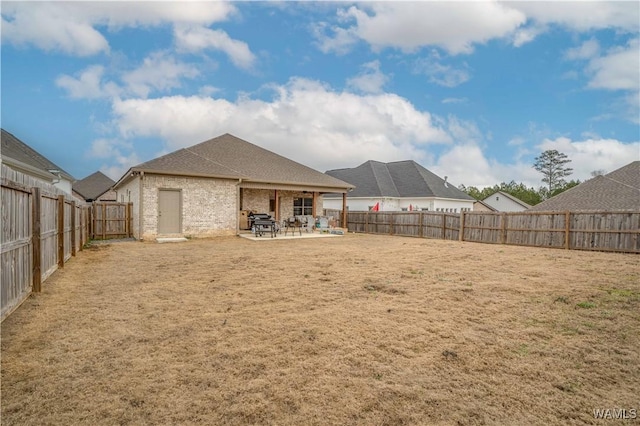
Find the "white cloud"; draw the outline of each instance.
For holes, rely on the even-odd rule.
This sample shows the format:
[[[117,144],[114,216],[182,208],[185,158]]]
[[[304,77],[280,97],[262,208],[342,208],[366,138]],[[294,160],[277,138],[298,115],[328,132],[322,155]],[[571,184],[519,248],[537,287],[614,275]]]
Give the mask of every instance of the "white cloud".
[[[427,168],[439,176],[448,176],[448,181],[457,186],[461,185],[481,187],[495,185],[497,177],[490,164],[479,145],[475,143],[467,143],[465,144],[457,144],[440,156],[437,162],[431,165],[426,165]]]
[[[185,78],[193,78],[199,75],[198,69],[193,65],[180,62],[172,55],[162,52],[154,52],[144,59],[141,65],[133,70],[124,72],[119,76],[123,83],[120,85],[105,78],[105,67],[98,65],[93,65],[86,68],[74,77],[67,75],[61,75],[56,80],[56,85],[66,90],[71,98],[82,99],[90,99],[134,96],[141,97],[146,97],[153,91],[163,92],[181,86],[181,80]]]
[[[36,2],[27,1],[23,2],[2,2],[2,42],[17,45],[32,45],[47,51],[59,51],[70,55],[87,56],[109,51],[108,41],[95,27],[105,26],[112,32],[124,27],[157,26],[167,23],[174,24],[188,24],[207,25],[224,20],[237,11],[232,4],[225,2],[198,2],[194,1],[176,2],[121,2],[117,1],[101,2]]]
[[[539,35],[547,31],[548,27],[545,25],[541,25],[530,25],[518,28],[514,33],[512,42],[515,47],[520,47],[527,43],[532,41]]]
[[[66,90],[71,98],[80,99],[95,99],[105,96],[105,92],[102,83],[102,77],[104,73],[104,67],[99,65],[94,65],[88,67],[80,73],[77,78],[66,75],[59,76],[56,80],[56,85]]]
[[[337,47],[348,46],[354,37],[364,40],[376,50],[387,47],[398,48],[406,52],[412,52],[423,46],[438,46],[453,54],[472,52],[474,44],[480,44],[497,37],[502,37],[512,32],[526,20],[524,14],[518,11],[504,6],[494,1],[477,2],[381,2],[363,5],[357,5],[341,11],[339,17],[341,21],[354,24],[346,28],[337,25],[332,28],[337,37],[321,35],[319,41],[327,52],[335,42]],[[344,39],[348,42],[336,42]]]
[[[199,75],[198,69],[193,65],[178,62],[175,57],[164,52],[154,52],[146,58],[138,69],[123,74],[122,79],[127,85],[130,92],[138,96],[147,97],[152,90],[165,91],[174,88],[180,87],[182,78],[193,78]]]
[[[441,176],[447,175],[451,183],[483,187],[514,180],[536,188],[542,185],[540,175],[532,168],[531,147],[521,138],[515,138],[508,143],[516,149],[513,162],[499,162],[486,154],[489,137],[483,134],[475,123],[452,116],[441,118],[416,109],[408,100],[393,94],[359,95],[348,92],[338,92],[319,82],[300,78],[291,80],[285,85],[271,85],[274,95],[271,100],[252,99],[248,94],[234,102],[202,96],[170,96],[154,99],[115,100],[113,104],[114,123],[125,138],[158,137],[166,142],[163,153],[197,143],[226,132],[231,133],[321,171],[344,167],[354,167],[367,160],[392,161],[413,159]],[[574,161],[570,164],[575,170],[572,179],[588,179],[592,170],[601,169],[611,171],[639,157],[640,142],[627,143],[611,139],[589,139],[577,142],[566,138],[551,139],[540,137],[536,150],[557,149],[567,154]],[[444,151],[436,158],[432,146],[444,147]]]
[[[580,32],[610,28],[628,32],[637,32],[640,20],[640,9],[637,2],[633,1],[567,1],[547,2],[525,1],[504,2],[505,5],[522,12],[530,19],[534,21],[539,25],[546,25],[550,24],[559,25],[572,30]]]
[[[221,91],[221,89],[210,85],[206,85],[202,87],[201,87],[199,91],[200,96],[208,97],[213,95]]]
[[[413,73],[423,74],[427,76],[430,82],[436,84],[447,87],[455,87],[469,80],[470,76],[466,66],[457,68],[453,66],[443,64],[437,52],[432,52],[429,57],[419,59],[415,61],[413,68]]]
[[[591,2],[569,1],[547,2],[524,1],[506,2],[489,1],[465,2],[454,1],[448,2],[425,1],[421,2],[390,2],[360,3],[347,9],[339,9],[334,25],[325,22],[314,25],[313,31],[321,50],[326,53],[331,51],[343,54],[349,51],[359,39],[365,41],[375,50],[388,47],[401,49],[406,52],[414,52],[425,46],[438,47],[451,54],[472,53],[474,46],[496,39],[508,39],[517,47],[524,45],[555,26],[559,26],[578,32],[607,29],[633,34],[638,32],[640,19],[640,8],[635,1],[597,1]]]
[[[589,83],[589,87],[594,88],[599,88],[611,90],[638,90],[640,87],[640,46],[639,39],[630,40],[627,46],[616,48],[610,51],[604,56],[592,59],[588,67],[593,76]]]
[[[568,60],[583,60],[590,59],[598,55],[600,51],[600,46],[597,40],[592,38],[584,42],[579,46],[574,48],[568,49],[565,53],[565,58]]]
[[[100,170],[106,175],[115,180],[119,179],[129,168],[140,163],[138,156],[134,151],[131,143],[127,141],[112,139],[97,139],[92,142],[90,148],[85,154],[90,158],[108,160],[108,164],[103,164]]]
[[[565,137],[560,137],[555,139],[544,139],[537,147],[542,152],[546,150],[553,149],[557,150],[566,154],[572,161],[567,165],[575,170],[569,179],[577,179],[584,180],[589,178],[592,171],[604,169],[607,173],[625,165],[632,161],[640,159],[640,141],[626,143],[613,139],[588,139],[580,141],[574,141]]]
[[[333,52],[339,55],[347,54],[357,43],[359,39],[354,29],[350,28],[343,28],[337,25],[330,26],[330,25],[324,22],[312,24],[310,28],[312,34],[316,39],[316,44],[323,53],[328,53]],[[339,17],[341,13],[344,16],[344,11],[339,11]]]
[[[85,20],[74,15],[74,4],[66,3],[45,3],[26,2],[22,3],[2,4],[2,41],[14,44],[19,46],[31,44],[46,51],[60,51],[70,55],[87,56],[108,51],[109,47],[107,40]]]
[[[363,71],[356,76],[347,80],[347,86],[361,92],[374,94],[382,92],[384,86],[388,80],[388,77],[380,71],[380,62],[377,60],[362,65]]]
[[[521,146],[526,142],[524,138],[517,136],[508,141],[507,145],[510,146]]]
[[[177,47],[182,50],[190,52],[197,52],[202,50],[211,49],[219,50],[227,54],[233,63],[239,68],[248,69],[252,68],[255,63],[256,58],[245,42],[231,39],[227,33],[221,30],[213,30],[208,28],[197,26],[176,26],[174,33]]]
[[[579,46],[568,50],[565,54],[565,58],[569,60],[584,60],[588,61],[584,69],[584,73],[589,80],[587,88],[598,90],[620,91],[624,94],[618,98],[608,102],[607,108],[616,111],[615,115],[609,114],[601,114],[593,120],[598,120],[613,117],[621,117],[635,123],[640,123],[640,38],[629,39],[625,46],[616,46],[603,53],[599,43],[594,39],[587,40]],[[565,74],[566,78],[577,77],[578,73],[574,71],[569,74]]]
[[[440,176],[448,176],[448,180],[455,186],[464,185],[482,188],[514,180],[519,183],[521,182],[530,187],[536,188],[540,186],[540,180],[536,171],[528,164],[522,162],[519,158],[514,163],[501,163],[494,159],[489,158],[479,143],[473,142],[466,142],[453,146],[441,155],[434,164],[426,167]]]
[[[446,98],[442,99],[441,103],[446,104],[463,104],[468,103],[469,99],[465,97],[461,98],[449,97],[450,98]]]
[[[318,82],[302,79],[292,79],[287,85],[272,87],[275,94],[271,102],[244,97],[235,102],[198,96],[187,97],[177,96],[149,99],[116,100],[113,105],[115,120],[122,134],[127,137],[144,136],[159,137],[167,141],[167,148],[171,150],[191,145],[226,132],[230,132],[302,163],[320,170],[354,166],[369,159],[389,161],[411,158],[418,160],[426,158],[424,145],[448,143],[452,140],[447,129],[428,113],[419,111],[405,99],[393,94],[382,94],[361,96],[346,92],[336,92]]]

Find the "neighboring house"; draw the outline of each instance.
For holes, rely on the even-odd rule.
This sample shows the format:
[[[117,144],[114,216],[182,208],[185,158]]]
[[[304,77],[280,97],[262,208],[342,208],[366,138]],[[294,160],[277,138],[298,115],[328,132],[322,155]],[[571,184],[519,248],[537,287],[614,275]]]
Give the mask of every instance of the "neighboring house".
[[[1,145],[0,154],[3,164],[15,170],[55,186],[71,196],[72,193],[72,183],[75,179],[71,175],[30,147],[12,134],[1,128]]]
[[[271,214],[277,221],[296,215],[322,215],[322,195],[326,193],[342,193],[345,198],[352,185],[305,166],[229,134],[225,134],[193,146],[179,150],[131,168],[114,186],[119,201],[133,202],[133,233],[137,239],[148,239],[160,236],[190,236],[199,237],[236,234],[240,229],[248,211]]]
[[[610,173],[592,178],[533,207],[528,211],[636,211],[640,211],[640,161],[635,161]]]
[[[532,207],[511,194],[502,191],[498,191],[493,194],[485,198],[482,202],[491,207],[493,211],[506,212],[522,212]]]
[[[481,200],[476,200],[473,205],[473,211],[476,212],[497,212],[498,210]]]
[[[73,184],[73,191],[87,202],[100,201],[117,201],[116,196],[116,192],[111,189],[115,183],[114,181],[99,171],[98,171],[82,179],[75,181]]]
[[[453,212],[471,211],[475,200],[452,184],[434,174],[414,161],[410,160],[386,163],[370,160],[354,168],[330,170],[325,174],[355,185],[355,189],[348,194],[347,205],[348,209],[354,211],[411,211],[415,210]],[[324,209],[342,209],[339,194],[329,194],[324,196]]]

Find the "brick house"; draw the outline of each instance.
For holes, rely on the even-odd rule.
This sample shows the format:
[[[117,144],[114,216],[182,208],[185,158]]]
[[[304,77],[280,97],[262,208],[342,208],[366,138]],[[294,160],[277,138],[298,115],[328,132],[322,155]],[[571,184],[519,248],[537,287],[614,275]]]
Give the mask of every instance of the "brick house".
[[[317,216],[322,214],[322,195],[326,193],[341,193],[346,205],[346,194],[354,186],[267,150],[229,134],[225,134],[196,145],[173,152],[133,167],[112,187],[117,192],[117,201],[133,203],[133,234],[138,239],[151,239],[161,236],[181,236],[202,237],[237,234],[241,229],[241,218],[248,211],[271,214],[277,221],[295,215],[310,215]]]

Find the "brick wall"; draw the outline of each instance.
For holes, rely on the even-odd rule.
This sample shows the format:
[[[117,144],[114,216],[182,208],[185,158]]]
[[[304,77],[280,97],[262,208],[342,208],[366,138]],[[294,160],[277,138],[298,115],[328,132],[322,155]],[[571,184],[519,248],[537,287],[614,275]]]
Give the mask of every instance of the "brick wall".
[[[236,231],[237,209],[236,201],[237,193],[236,181],[232,180],[151,175],[145,175],[143,181],[143,209],[144,227],[142,233],[143,239],[152,239],[158,235],[158,204],[159,190],[164,189],[180,190],[182,209],[182,231],[179,235],[197,237],[205,237],[223,235],[234,235]]]
[[[270,198],[274,198],[274,190],[257,189],[245,188],[242,191],[242,209],[252,211],[256,213],[269,213],[270,202]]]

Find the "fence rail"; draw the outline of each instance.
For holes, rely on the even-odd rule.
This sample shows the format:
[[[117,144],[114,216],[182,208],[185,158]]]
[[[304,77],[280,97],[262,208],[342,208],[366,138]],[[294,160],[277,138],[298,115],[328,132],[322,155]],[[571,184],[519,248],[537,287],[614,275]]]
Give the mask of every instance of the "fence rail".
[[[60,268],[80,250],[88,240],[89,234],[88,207],[79,202],[52,185],[16,171],[2,164],[1,169],[1,206],[2,226],[0,232],[1,301],[0,320],[3,320],[25,300],[31,292],[39,292],[42,284],[56,269]]]
[[[362,212],[350,211],[347,215],[347,229],[352,232],[409,236],[486,243],[541,247],[635,253],[640,253],[640,211],[630,212],[511,212],[507,213],[485,212],[446,213],[440,212]],[[325,215],[337,218],[339,225],[344,227],[340,222],[342,215],[340,210],[325,210]]]

